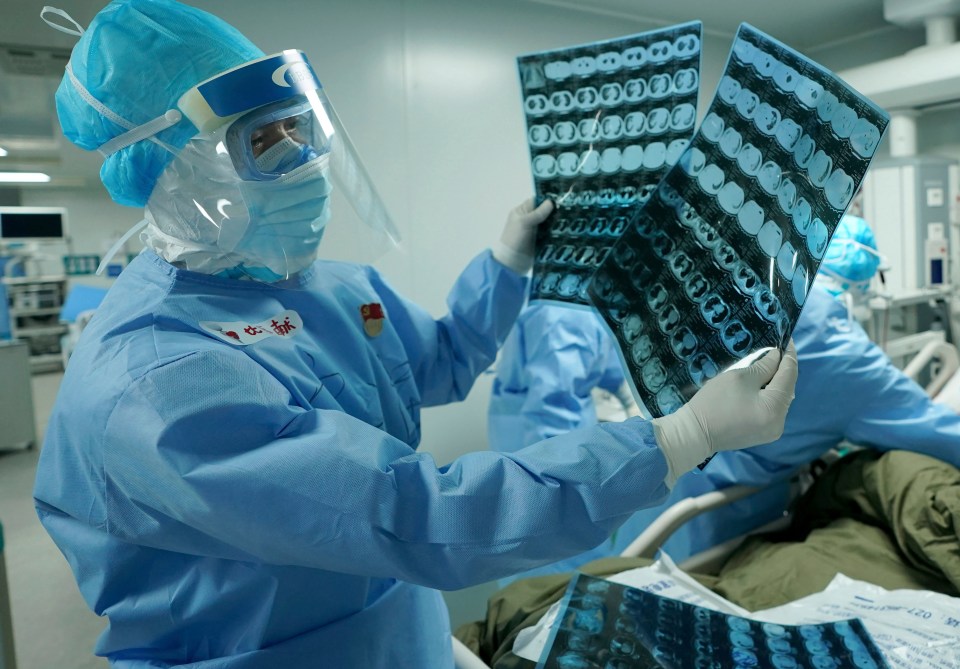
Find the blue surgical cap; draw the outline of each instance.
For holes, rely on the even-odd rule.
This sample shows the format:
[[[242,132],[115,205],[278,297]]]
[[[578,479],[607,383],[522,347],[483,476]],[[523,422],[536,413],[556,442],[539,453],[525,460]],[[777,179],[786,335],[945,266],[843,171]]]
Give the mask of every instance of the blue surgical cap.
[[[104,106],[136,127],[174,109],[180,96],[195,85],[228,69],[263,56],[263,52],[233,27],[213,15],[171,0],[114,0],[96,15],[73,49],[70,64],[75,76],[91,95]],[[163,170],[173,157],[169,151],[149,140],[142,140],[109,155],[102,166],[100,176],[113,200],[123,205],[144,206]],[[56,105],[64,136],[83,149],[94,150],[129,129],[112,121],[88,103],[66,75],[56,92]],[[185,118],[157,134],[157,139],[179,151],[198,130]]]
[[[876,251],[876,241],[868,223],[862,218],[852,215],[844,215],[841,219],[826,251],[823,264],[837,274],[853,282],[866,281],[872,278],[880,265],[880,258]]]
[[[877,251],[876,241],[868,223],[862,218],[852,215],[844,215],[839,222],[830,243],[827,248],[818,276],[822,280],[821,284],[834,295],[850,291],[858,296],[865,295],[869,289],[870,281],[879,268],[881,257]]]

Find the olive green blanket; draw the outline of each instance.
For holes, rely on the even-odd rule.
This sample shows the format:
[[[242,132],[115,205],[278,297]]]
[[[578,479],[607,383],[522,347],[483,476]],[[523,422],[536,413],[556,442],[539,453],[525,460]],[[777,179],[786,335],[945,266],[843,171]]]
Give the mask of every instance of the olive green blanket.
[[[728,559],[717,576],[690,574],[702,584],[748,610],[768,609],[823,590],[837,573],[892,589],[925,589],[952,595],[960,595],[960,470],[939,460],[907,451],[878,452],[864,449],[840,459],[828,468],[796,503],[792,525],[783,532],[748,538]],[[489,598],[486,619],[458,627],[455,635],[495,669],[531,668],[536,665],[511,654],[512,643],[519,631],[536,623],[551,605],[563,596],[571,575],[560,574],[516,581]],[[589,563],[580,570],[597,577],[651,564],[651,560],[613,557]]]

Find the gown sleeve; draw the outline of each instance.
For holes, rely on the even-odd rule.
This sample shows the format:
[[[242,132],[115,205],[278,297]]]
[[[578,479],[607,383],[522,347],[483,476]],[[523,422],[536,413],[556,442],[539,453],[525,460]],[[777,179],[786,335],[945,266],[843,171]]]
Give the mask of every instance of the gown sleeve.
[[[575,554],[599,544],[636,509],[662,501],[668,491],[663,482],[667,469],[649,423],[636,419],[569,433],[508,455],[489,452],[470,453],[440,468],[429,454],[418,453],[398,439],[343,412],[299,407],[279,381],[238,351],[218,349],[191,354],[155,368],[130,383],[111,413],[103,439],[103,473],[107,502],[107,531],[121,539],[161,549],[245,561],[304,566],[373,577],[391,577],[442,589],[454,589],[489,580]]]
[[[528,280],[497,262],[489,251],[485,251],[471,262],[457,280],[447,299],[448,313],[436,320],[427,311],[396,293],[379,274],[371,270],[370,280],[381,299],[404,345],[424,406],[434,406],[462,400],[467,396],[476,378],[493,363],[524,302]]]

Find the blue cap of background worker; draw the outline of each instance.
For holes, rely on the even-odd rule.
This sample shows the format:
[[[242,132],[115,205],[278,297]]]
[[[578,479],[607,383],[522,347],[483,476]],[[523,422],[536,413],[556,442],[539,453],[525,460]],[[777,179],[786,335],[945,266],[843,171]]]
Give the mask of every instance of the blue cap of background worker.
[[[194,124],[176,109],[179,98],[198,83],[241,64],[263,56],[263,52],[233,27],[215,16],[171,0],[114,0],[94,17],[87,29],[62,30],[80,35],[56,95],[57,112],[65,137],[81,148],[100,151],[106,157],[99,174],[113,200],[127,206],[144,206],[164,168],[198,131]]]
[[[817,278],[821,286],[836,296],[848,292],[854,299],[866,297],[869,292],[872,278],[880,267],[883,258],[877,250],[876,241],[868,223],[862,218],[852,215],[843,215],[827,248]]]

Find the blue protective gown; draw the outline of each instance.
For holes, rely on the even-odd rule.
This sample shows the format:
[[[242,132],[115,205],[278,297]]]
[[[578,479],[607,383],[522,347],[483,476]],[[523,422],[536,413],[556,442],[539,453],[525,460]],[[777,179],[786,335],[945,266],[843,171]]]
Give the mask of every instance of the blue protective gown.
[[[180,271],[148,250],[123,271],[86,329],[70,361],[49,423],[34,495],[40,519],[68,560],[89,607],[110,621],[95,650],[118,667],[264,668],[329,667],[452,667],[448,615],[438,589],[457,589],[575,554],[598,544],[638,508],[664,499],[667,466],[647,422],[635,420],[572,433],[509,455],[477,451],[439,468],[430,455],[417,453],[420,407],[463,399],[477,375],[489,366],[522,305],[527,282],[484,253],[470,264],[451,291],[448,314],[438,320],[396,294],[371,267],[319,261],[295,280],[269,285]],[[257,324],[293,311],[303,320],[299,332],[243,344],[200,327],[200,322]]]
[[[493,384],[488,413],[488,439],[492,450],[509,453],[516,452],[525,446],[575,430],[596,425],[598,421],[592,390],[597,387],[615,393],[626,380],[614,340],[600,317],[594,310],[578,309],[540,301],[530,303],[521,313],[502,347]],[[516,579],[571,569],[584,562],[612,554],[612,538],[585,553],[570,559],[510,576],[499,580],[501,587]]]
[[[816,284],[811,289],[793,335],[798,354],[799,378],[782,437],[774,443],[716,455],[703,472],[695,470],[681,477],[663,505],[642,509],[623,525],[610,540],[594,550],[529,572],[541,574],[571,570],[592,559],[618,554],[668,507],[682,499],[737,484],[768,486],[762,493],[715,511],[697,516],[679,529],[665,545],[665,550],[678,561],[782,516],[791,493],[787,481],[802,465],[814,460],[844,440],[882,450],[909,449],[960,466],[960,415],[931,401],[922,388],[897,369],[857,323],[849,321],[845,306]],[[525,382],[529,388],[537,388],[537,402],[526,402],[521,391],[510,397],[510,420],[503,417],[509,410],[502,393],[495,384],[490,413],[491,448],[510,452],[536,440],[558,434],[556,415],[563,415],[570,424],[589,425],[593,419],[586,410],[573,417],[571,395],[582,396],[582,386],[569,380],[570,350],[577,350],[586,359],[599,334],[593,333],[599,318],[578,310],[555,308],[548,314],[530,313],[544,324],[523,324],[545,340],[554,333],[549,345],[512,349],[506,345],[498,365],[498,378],[522,379],[522,367],[539,378]],[[521,416],[525,430],[500,429]],[[597,348],[602,356],[607,343]]]
[[[514,452],[525,445],[597,423],[597,415],[591,391],[596,387],[615,393],[626,380],[614,340],[596,311],[574,309],[545,302],[534,302],[522,311],[502,348],[493,384],[488,417],[489,440],[493,449],[502,452]]]

